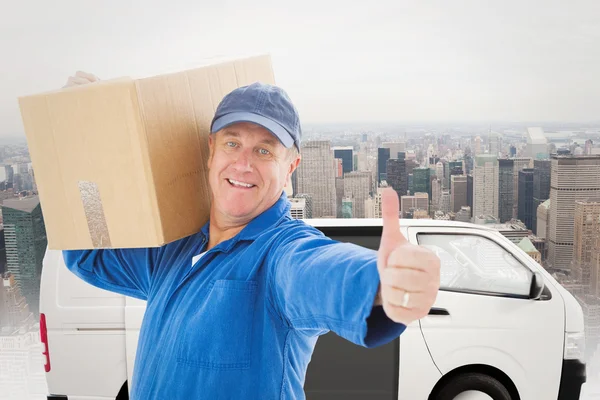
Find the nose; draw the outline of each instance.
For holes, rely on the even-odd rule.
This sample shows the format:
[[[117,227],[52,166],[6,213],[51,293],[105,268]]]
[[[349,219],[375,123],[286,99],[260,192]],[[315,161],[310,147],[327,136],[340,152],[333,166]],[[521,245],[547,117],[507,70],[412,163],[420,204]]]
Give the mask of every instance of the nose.
[[[245,172],[252,171],[252,161],[251,163],[252,149],[244,149],[236,153],[238,154],[233,165],[234,169],[239,172]]]

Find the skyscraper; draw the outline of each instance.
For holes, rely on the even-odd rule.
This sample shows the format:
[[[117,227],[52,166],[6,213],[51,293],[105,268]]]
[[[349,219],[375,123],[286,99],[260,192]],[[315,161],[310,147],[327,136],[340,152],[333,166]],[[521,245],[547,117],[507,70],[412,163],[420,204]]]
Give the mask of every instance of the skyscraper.
[[[574,213],[576,201],[586,201],[600,197],[600,155],[588,156],[558,155],[552,155],[551,162],[550,211],[549,216],[548,239],[549,243],[548,250],[548,263],[555,268],[561,268],[568,269],[573,255],[573,245]]]
[[[534,170],[532,169],[526,168],[520,171],[519,170],[518,188],[519,192],[518,207],[518,219],[525,224],[526,228],[532,229],[533,218],[537,211],[534,207],[533,194],[533,180]]]
[[[352,213],[354,218],[366,218],[365,207],[365,201],[370,197],[371,181],[371,176],[370,172],[360,171],[356,171],[345,174],[343,181],[344,181],[344,198],[348,198],[352,199]]]
[[[525,168],[532,168],[533,166],[532,159],[528,157],[521,157],[517,158],[513,158],[514,165],[513,174],[513,209],[512,218],[517,218],[519,193],[518,188],[518,180],[519,172]]]
[[[427,193],[419,193],[409,196],[402,196],[400,199],[402,215],[404,217],[408,217],[412,215],[412,210],[420,210],[425,211],[428,215],[429,211],[429,199]]]
[[[592,270],[594,267],[596,255],[594,251],[594,246],[600,235],[600,198],[596,201],[576,201],[574,212],[573,247],[573,254],[571,264],[572,277],[587,286],[592,288],[593,293],[597,291],[597,278],[595,282],[591,282]]]
[[[387,180],[386,174],[387,160],[390,159],[390,148],[382,148],[378,148],[377,171],[377,183],[379,184],[383,180]]]
[[[47,239],[43,216],[38,196],[25,197],[25,198],[5,200],[2,207],[4,223],[7,258],[7,271],[12,273],[18,286],[28,302],[30,309],[37,319],[39,312],[39,293],[42,264],[47,245]]]
[[[390,151],[389,157],[393,159],[397,159],[400,158],[399,154],[400,152],[404,152],[406,149],[406,143],[404,142],[383,142],[381,146],[383,148],[388,148]]]
[[[528,127],[527,130],[527,137],[526,156],[535,159],[548,159],[548,143],[544,133],[543,129],[539,127]]]
[[[514,159],[498,159],[499,171],[499,186],[498,193],[499,197],[498,202],[498,218],[501,223],[503,223],[511,220],[513,215],[514,183],[513,185],[514,173],[513,175],[514,167]]]
[[[534,204],[534,209],[536,209],[545,201],[550,198],[550,180],[551,160],[534,160],[533,192]],[[535,212],[531,228],[533,232],[537,232],[537,214]]]
[[[303,218],[309,218],[307,219],[313,218],[312,207],[312,195],[304,193],[299,193],[294,196],[294,198],[300,199],[304,199],[305,200],[305,204],[304,213],[305,217]]]
[[[498,160],[494,155],[482,154],[475,157],[473,177],[473,189],[474,193],[473,202],[473,217],[490,215],[497,218],[498,216],[498,199],[499,175]]]
[[[420,192],[427,193],[430,199],[432,194],[431,189],[431,170],[426,167],[419,167],[413,169],[413,192],[415,193]]]
[[[312,198],[312,218],[332,217],[336,217],[335,165],[334,157],[330,145],[330,141],[307,141],[302,146],[301,154],[303,159],[298,169],[298,193],[310,194]]]
[[[468,205],[467,197],[468,193],[467,186],[467,176],[463,175],[451,175],[450,206],[450,211],[455,212],[455,213],[461,210],[462,207]]]
[[[343,173],[345,173],[353,171],[353,147],[334,147],[334,157],[337,159],[342,159],[342,165]]]
[[[295,219],[302,219],[306,218],[306,199],[302,198],[292,198],[290,199],[289,199],[291,203],[291,208],[290,213],[292,218]]]
[[[398,196],[406,195],[408,188],[408,177],[406,173],[406,166],[404,158],[398,159],[391,158],[387,162],[386,168],[387,172],[387,178],[386,180],[389,186],[391,186],[398,194]]]
[[[471,218],[472,216],[473,209],[474,191],[474,184],[473,177],[471,174],[467,175],[467,205],[469,208]]]

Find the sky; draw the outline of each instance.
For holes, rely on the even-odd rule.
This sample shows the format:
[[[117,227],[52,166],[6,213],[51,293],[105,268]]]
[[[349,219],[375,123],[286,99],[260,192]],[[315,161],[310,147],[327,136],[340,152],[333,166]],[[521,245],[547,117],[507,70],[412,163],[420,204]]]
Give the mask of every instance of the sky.
[[[309,0],[286,2],[271,0],[235,1],[195,0],[146,1],[26,0],[11,2],[7,0],[0,15],[0,136],[22,135],[23,129],[17,101],[17,97],[60,88],[77,69],[91,72],[104,79],[126,76],[134,78],[193,68],[208,57],[271,53],[276,82],[288,92],[298,109],[303,123],[392,122],[515,122],[524,121],[579,122],[600,121],[600,2],[596,0],[545,0],[484,2],[477,0],[378,1],[364,2]]]

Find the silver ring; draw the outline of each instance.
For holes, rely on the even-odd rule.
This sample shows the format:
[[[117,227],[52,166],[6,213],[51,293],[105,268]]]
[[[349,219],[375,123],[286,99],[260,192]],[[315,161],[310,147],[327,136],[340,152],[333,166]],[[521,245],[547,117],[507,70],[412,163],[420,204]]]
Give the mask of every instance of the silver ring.
[[[403,296],[402,305],[402,307],[407,308],[410,298],[410,293],[407,291],[406,291]]]

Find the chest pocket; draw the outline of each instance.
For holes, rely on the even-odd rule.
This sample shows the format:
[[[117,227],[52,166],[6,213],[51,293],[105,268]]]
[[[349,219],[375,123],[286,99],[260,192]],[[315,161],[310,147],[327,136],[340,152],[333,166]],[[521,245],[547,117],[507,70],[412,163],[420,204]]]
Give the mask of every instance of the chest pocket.
[[[254,319],[257,290],[257,281],[216,280],[209,289],[208,294],[202,304],[198,304],[183,327],[177,348],[177,362],[209,369],[249,369],[252,338],[252,323]]]

